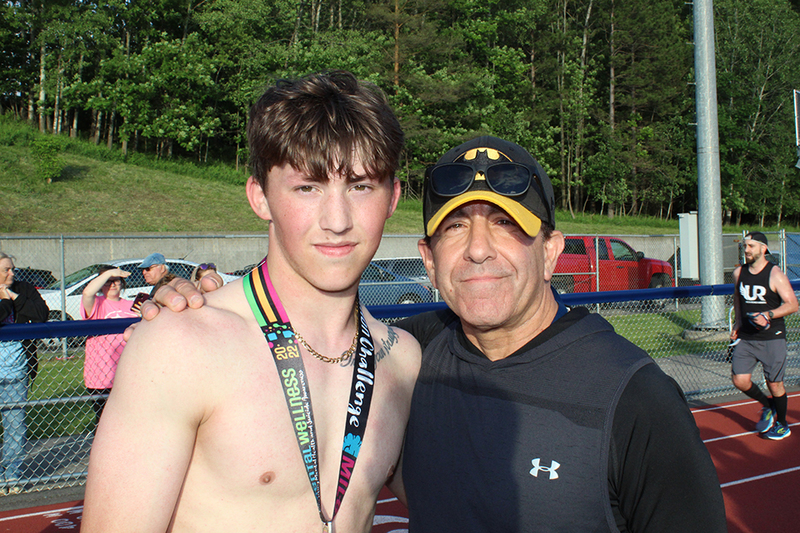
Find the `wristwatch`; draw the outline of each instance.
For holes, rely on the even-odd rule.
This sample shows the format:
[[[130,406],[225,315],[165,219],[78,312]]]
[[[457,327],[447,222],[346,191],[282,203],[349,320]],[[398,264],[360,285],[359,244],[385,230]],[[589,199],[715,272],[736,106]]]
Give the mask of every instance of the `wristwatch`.
[[[773,311],[768,311],[768,316],[771,321],[774,317],[774,315]]]

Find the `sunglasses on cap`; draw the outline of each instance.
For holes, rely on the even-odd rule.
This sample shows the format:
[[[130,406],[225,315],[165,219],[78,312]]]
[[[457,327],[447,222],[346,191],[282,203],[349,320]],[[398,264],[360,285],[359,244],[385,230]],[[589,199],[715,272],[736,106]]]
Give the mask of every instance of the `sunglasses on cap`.
[[[485,165],[474,165],[463,163],[446,163],[430,167],[428,172],[429,182],[434,193],[444,197],[452,197],[460,195],[469,190],[478,175],[482,173],[489,188],[494,192],[503,196],[519,196],[525,194],[531,185],[531,181],[535,178],[541,189],[540,179],[531,168],[523,164],[511,162],[501,162]]]
[[[198,265],[199,270],[215,269],[215,271],[217,267],[214,263],[205,263]]]

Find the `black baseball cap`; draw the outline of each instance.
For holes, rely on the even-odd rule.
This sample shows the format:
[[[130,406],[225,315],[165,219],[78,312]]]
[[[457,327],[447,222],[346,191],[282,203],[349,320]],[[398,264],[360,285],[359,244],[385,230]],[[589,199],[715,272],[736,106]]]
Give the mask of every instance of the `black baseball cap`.
[[[432,236],[444,218],[452,211],[469,202],[476,201],[485,201],[495,204],[511,216],[529,236],[537,235],[543,221],[555,228],[555,202],[551,181],[542,167],[525,149],[514,143],[493,136],[482,136],[466,142],[448,151],[432,166],[427,169],[424,184],[424,193],[423,216],[426,236]],[[527,168],[530,172],[530,183],[524,191],[519,194],[498,193],[488,182],[485,173],[485,167],[501,163],[515,163]],[[431,177],[438,167],[452,163],[459,163],[475,166],[475,172],[469,187],[462,193],[450,196],[443,196],[437,193],[431,183]]]
[[[763,233],[759,232],[751,232],[746,235],[744,239],[745,241],[750,240],[756,241],[761,243],[767,246],[766,254],[770,253],[768,248],[768,242],[767,238]]]

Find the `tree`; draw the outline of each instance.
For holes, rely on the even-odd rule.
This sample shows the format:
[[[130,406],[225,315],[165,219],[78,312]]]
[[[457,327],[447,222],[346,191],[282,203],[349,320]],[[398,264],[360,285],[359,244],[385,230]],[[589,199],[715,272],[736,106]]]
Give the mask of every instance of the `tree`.
[[[783,0],[757,0],[745,2],[738,0],[720,0],[715,5],[715,24],[718,38],[717,54],[720,128],[720,150],[723,190],[727,190],[726,205],[729,212],[737,211],[737,223],[747,212],[756,215],[759,224],[763,226],[766,215],[774,215],[779,222],[789,213],[797,214],[795,202],[788,200],[783,191],[792,180],[789,171],[794,154],[792,91],[800,80],[800,67],[797,63],[797,56],[800,51],[800,36],[797,32],[800,18]]]
[[[608,131],[616,140],[609,144],[620,148],[611,155],[629,169],[626,188],[630,193],[628,213],[637,214],[644,212],[647,195],[663,175],[659,163],[670,159],[670,154],[663,153],[667,147],[658,134],[662,129],[657,126],[673,117],[685,115],[691,108],[687,85],[691,63],[689,40],[688,13],[681,13],[682,2],[611,2],[608,21],[609,29],[607,33],[609,56],[607,76],[609,111],[607,119],[611,127]],[[662,205],[656,210],[663,212]]]

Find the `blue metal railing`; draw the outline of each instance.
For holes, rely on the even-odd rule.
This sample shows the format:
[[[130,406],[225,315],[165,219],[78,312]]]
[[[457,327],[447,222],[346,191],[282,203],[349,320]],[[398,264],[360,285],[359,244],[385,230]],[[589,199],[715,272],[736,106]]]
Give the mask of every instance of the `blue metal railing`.
[[[115,334],[122,332],[129,326],[140,319],[109,319],[105,320],[86,320],[0,326],[0,341]],[[597,292],[564,294],[560,297],[566,306],[573,306],[630,301],[655,300],[729,295],[733,294],[734,284],[713,285]],[[368,308],[374,317],[380,319],[401,318],[427,311],[445,309],[447,305],[443,302],[430,303],[374,306]],[[790,282],[795,291],[800,290],[800,280]]]
[[[566,306],[576,306],[605,303],[697,297],[713,295],[729,295],[733,293],[733,284],[722,284],[718,285],[646,289],[562,294],[561,299]],[[400,318],[427,311],[444,309],[448,306],[443,302],[417,304],[398,306],[376,306],[368,308],[373,316],[378,319],[389,318]],[[800,288],[800,280],[797,283]]]
[[[137,318],[131,319],[124,319],[87,320],[65,321],[59,321],[33,324],[13,324],[0,327],[0,341],[8,341],[28,339],[34,339],[114,334],[121,333],[130,325],[141,320]]]

